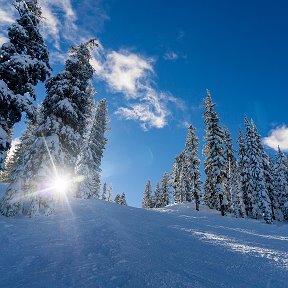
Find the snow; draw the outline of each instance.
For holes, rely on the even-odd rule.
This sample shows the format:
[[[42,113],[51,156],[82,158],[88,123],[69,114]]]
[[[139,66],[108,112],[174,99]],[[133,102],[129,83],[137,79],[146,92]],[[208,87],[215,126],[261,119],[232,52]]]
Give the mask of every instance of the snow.
[[[195,212],[193,204],[181,204],[155,210],[148,210],[123,206],[99,200],[69,199],[68,204],[62,204],[62,208],[57,214],[47,217],[43,216],[31,218],[17,217],[8,218],[0,216],[0,288],[23,287],[138,287],[212,287],[287,287],[288,275],[288,225],[284,222],[278,222],[270,225],[251,219],[240,219],[227,216],[222,218],[217,211],[200,206],[201,212]]]

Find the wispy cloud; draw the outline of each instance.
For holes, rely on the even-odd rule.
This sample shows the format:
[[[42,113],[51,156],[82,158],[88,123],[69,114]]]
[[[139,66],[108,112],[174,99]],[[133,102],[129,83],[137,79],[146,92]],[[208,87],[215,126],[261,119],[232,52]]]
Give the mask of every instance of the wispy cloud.
[[[12,4],[11,0],[10,3],[6,0],[0,0],[0,45],[1,45],[7,41],[7,38],[6,27],[14,22],[14,20],[16,13],[15,8],[10,4]]]
[[[178,40],[182,40],[185,36],[185,32],[183,30],[179,30],[178,33],[176,40],[177,39]]]
[[[288,151],[288,127],[284,125],[284,126],[279,127],[271,131],[269,136],[264,138],[263,140],[264,144],[273,149],[276,150],[278,149],[278,145],[280,147],[282,151]]]
[[[119,52],[113,51],[107,53],[106,60],[103,64],[102,69],[102,77],[106,80],[108,84],[111,89],[117,92],[121,92],[125,94],[127,98],[137,98],[137,94],[141,87],[146,88],[142,86],[147,86],[147,80],[150,76],[150,73],[153,73],[153,69],[151,65],[151,60],[142,57],[133,53],[129,53],[128,51],[121,51]]]
[[[97,53],[92,61],[97,76],[105,81],[112,92],[120,92],[125,96],[126,102],[126,106],[117,108],[116,115],[128,120],[135,120],[140,122],[143,129],[147,130],[152,127],[157,128],[163,128],[167,123],[167,119],[170,114],[168,107],[168,103],[173,103],[180,107],[183,104],[167,92],[163,92],[158,90],[154,82],[155,72],[153,68],[153,60],[125,50],[119,52],[113,51],[107,52],[102,46],[102,54]]]
[[[77,19],[76,14],[73,10],[71,0],[40,0],[39,3],[42,9],[43,23],[41,31],[44,36],[48,41],[53,43],[54,47],[60,50],[60,39],[62,38],[68,40],[76,33],[77,29],[75,22]]]
[[[170,51],[171,52],[167,52],[163,57],[164,59],[170,61],[174,61],[178,59],[179,57],[179,56],[176,52]]]

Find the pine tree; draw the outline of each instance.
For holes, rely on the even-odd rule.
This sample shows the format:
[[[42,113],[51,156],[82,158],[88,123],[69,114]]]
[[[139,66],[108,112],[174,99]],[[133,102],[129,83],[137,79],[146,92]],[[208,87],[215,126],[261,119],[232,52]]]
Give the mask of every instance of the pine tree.
[[[247,150],[246,140],[243,135],[241,128],[239,131],[238,144],[238,155],[239,159],[238,163],[239,179],[238,197],[243,201],[245,212],[245,216],[250,216],[252,208],[251,201],[251,194],[252,192],[250,186],[251,188],[250,181],[249,158],[246,150]],[[246,138],[250,132],[250,125],[246,118],[245,117],[246,129],[247,133]]]
[[[246,123],[247,131],[247,137],[246,142],[247,148],[246,152],[249,159],[249,180],[251,192],[250,195],[251,195],[252,217],[256,219],[263,214],[266,223],[272,223],[272,217],[271,202],[268,196],[268,193],[266,185],[266,181],[264,171],[263,147],[261,143],[261,139],[258,133],[256,126],[252,120],[252,127]]]
[[[84,199],[94,198],[98,198],[97,193],[98,195],[97,188],[95,191],[94,187],[98,187],[98,182],[96,186],[95,183],[100,179],[101,167],[101,163],[107,140],[105,137],[105,133],[108,129],[108,112],[106,98],[99,101],[96,107],[92,126],[89,134],[87,138],[86,143],[83,147],[86,148],[82,152],[77,167],[77,175],[85,175],[85,179],[80,183],[76,196],[80,198],[86,198]]]
[[[3,44],[0,50],[0,170],[2,170],[7,153],[11,145],[11,135],[15,124],[20,121],[22,112],[25,112],[32,121],[35,116],[35,108],[31,102],[36,99],[36,94],[33,87],[40,81],[44,82],[50,73],[48,50],[40,33],[38,27],[41,21],[41,11],[37,0],[16,0],[14,7],[17,9],[19,16],[15,23],[10,26],[8,30],[8,34],[9,42]]]
[[[35,129],[36,131],[38,121],[35,122],[30,120],[23,134],[20,138],[20,142],[16,145],[15,150],[13,154],[9,159],[7,157],[5,164],[4,170],[2,171],[3,173],[3,178],[4,182],[9,183],[13,182],[12,181],[13,175],[14,174],[16,170],[22,169],[25,163],[24,161],[25,161],[26,156],[29,151],[30,147],[35,139]]]
[[[286,160],[286,157],[279,147],[278,148],[278,152],[276,158],[274,167],[275,181],[275,188],[277,200],[279,201],[279,205],[285,219],[288,220],[288,182],[286,177],[287,169],[287,168],[285,164]]]
[[[156,208],[161,208],[163,206],[162,202],[162,198],[160,184],[158,183],[157,182],[156,187],[154,193],[154,205],[152,205]]]
[[[170,201],[169,181],[169,176],[167,172],[164,172],[163,177],[162,175],[161,185],[162,203],[162,207],[169,205]]]
[[[128,206],[127,205],[126,196],[124,192],[123,192],[120,197],[120,205]]]
[[[224,191],[223,192],[225,176],[225,163],[226,163],[225,159],[224,134],[223,129],[219,125],[219,119],[217,114],[214,110],[215,105],[212,101],[210,92],[208,91],[205,101],[205,105],[204,120],[206,128],[206,134],[204,138],[206,144],[202,154],[207,157],[204,162],[204,166],[206,175],[206,178],[204,186],[204,202],[211,208],[215,208],[220,210],[223,217],[225,214]]]
[[[199,196],[201,192],[200,164],[200,160],[198,156],[198,150],[199,142],[195,132],[195,129],[191,124],[188,129],[188,132],[185,145],[184,154],[184,163],[185,163],[183,168],[185,187],[186,201],[190,202],[193,198],[196,206],[196,210],[199,210]]]
[[[89,194],[85,194],[88,195],[88,200],[89,198],[100,199],[101,186],[100,173],[94,173],[92,176],[91,183],[91,187],[88,189],[91,189]],[[90,171],[89,172],[90,174]]]
[[[233,186],[232,179],[233,169],[236,169],[236,159],[234,155],[235,151],[233,148],[232,140],[231,135],[227,127],[224,130],[225,156],[225,162],[226,160],[225,167],[225,175],[226,175],[224,187],[224,197],[226,204],[226,211],[230,212],[231,213],[233,209],[232,196],[232,184]]]
[[[245,210],[244,203],[242,206],[240,201],[242,200],[239,196],[239,187],[240,181],[238,165],[237,161],[236,161],[232,163],[231,162],[230,170],[231,168],[230,175],[230,181],[231,203],[231,212],[233,212],[236,217],[243,217],[243,214],[245,214]]]
[[[107,201],[107,183],[105,183],[104,182],[103,187],[101,198],[102,200]]]
[[[31,146],[23,169],[25,172],[17,178],[17,172],[14,177],[18,179],[17,182],[11,183],[1,204],[1,213],[7,216],[11,216],[19,214],[24,214],[30,216],[40,214],[51,214],[54,209],[54,205],[59,197],[55,191],[54,182],[61,178],[73,179],[76,161],[80,151],[79,141],[83,137],[85,125],[85,115],[87,103],[87,93],[88,81],[93,77],[93,69],[89,62],[91,55],[91,51],[96,42],[92,40],[71,49],[69,57],[65,64],[65,70],[47,80],[46,85],[47,95],[43,102],[43,110],[42,121],[36,131],[36,138],[34,142]],[[71,184],[69,191],[74,190]]]
[[[148,180],[146,185],[145,188],[142,204],[142,208],[153,208],[152,193],[151,181],[149,180]]]
[[[185,155],[183,151],[178,155],[177,155],[174,162],[172,171],[171,176],[171,185],[173,189],[174,204],[175,203],[182,203],[187,200],[186,199],[186,193],[187,187],[185,187]]]
[[[113,202],[112,187],[111,183],[110,185],[108,185],[107,189],[108,193],[107,200],[109,202]]]
[[[282,221],[283,219],[283,214],[280,208],[280,207],[275,186],[275,180],[276,178],[274,172],[274,163],[272,158],[270,157],[264,152],[263,159],[264,157],[264,172],[266,183],[267,190],[271,203],[271,205],[273,220]]]
[[[116,204],[120,204],[121,200],[121,195],[117,193],[115,197],[114,201]]]
[[[127,206],[126,197],[125,193],[124,192],[121,194],[116,194],[116,196],[114,200],[115,203],[121,205]]]

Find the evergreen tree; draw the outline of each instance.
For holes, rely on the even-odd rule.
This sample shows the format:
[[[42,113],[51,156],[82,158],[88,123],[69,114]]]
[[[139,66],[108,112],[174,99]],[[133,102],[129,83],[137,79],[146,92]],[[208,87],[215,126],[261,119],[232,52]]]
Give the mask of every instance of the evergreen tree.
[[[168,173],[164,172],[163,177],[162,175],[161,185],[162,203],[162,207],[168,206],[170,202],[170,198],[169,183],[169,177]]]
[[[123,205],[127,206],[126,197],[125,193],[123,192],[120,197],[120,203],[118,204]]]
[[[30,147],[35,139],[35,131],[37,127],[37,123],[39,123],[39,119],[35,122],[30,120],[22,136],[20,137],[19,142],[16,146],[14,152],[12,156],[6,159],[5,166],[2,174],[4,182],[9,183],[11,183],[13,178],[13,174],[17,171],[22,170],[25,163],[26,154],[30,152],[29,151]],[[38,118],[40,117],[35,117]]]
[[[246,141],[247,148],[246,152],[249,159],[249,164],[248,168],[249,176],[249,195],[251,195],[251,206],[252,217],[256,219],[261,215],[265,215],[264,216],[266,223],[272,223],[272,217],[271,202],[268,196],[268,193],[266,185],[266,181],[264,171],[263,147],[261,143],[261,139],[259,135],[255,124],[252,121],[252,128],[246,120],[246,130],[247,128]]]
[[[152,181],[148,180],[146,185],[145,188],[142,204],[142,208],[153,208],[152,191],[151,182]]]
[[[98,198],[98,191],[97,193],[98,185],[97,181],[100,179],[101,167],[101,162],[107,141],[105,137],[105,133],[108,129],[108,114],[107,103],[105,99],[99,101],[96,107],[92,126],[90,130],[90,134],[87,138],[86,145],[84,145],[85,149],[82,151],[81,155],[80,160],[77,167],[77,174],[86,176],[84,180],[80,184],[76,195],[80,198]]]
[[[247,146],[241,128],[239,132],[238,143],[238,148],[239,146],[238,152],[239,162],[238,160],[239,181],[238,196],[240,200],[242,198],[244,206],[245,212],[245,216],[250,216],[251,214],[252,207],[251,200],[252,188],[250,180],[249,159],[247,152]],[[250,129],[251,131],[250,125],[246,118],[245,117],[246,131],[246,139],[250,133]]]
[[[231,196],[231,204],[230,208],[231,208],[230,212],[233,212],[236,217],[240,217],[241,213],[241,211],[239,205],[238,193],[239,187],[239,178],[237,162],[236,160],[233,164],[231,162],[230,169],[230,187],[229,185]]]
[[[237,169],[236,166],[236,159],[234,155],[235,151],[233,148],[232,140],[231,135],[227,127],[224,130],[225,155],[225,161],[226,159],[225,167],[225,173],[226,177],[224,187],[224,202],[226,202],[226,211],[230,212],[231,213],[233,209],[232,196],[232,188],[233,184],[232,179],[233,169]],[[234,177],[238,177],[235,174]],[[238,198],[234,199],[235,200]]]
[[[103,190],[102,194],[101,199],[105,201],[107,201],[107,183],[104,183],[103,185],[103,189],[102,192]]]
[[[160,184],[158,183],[157,182],[156,187],[154,193],[154,205],[152,205],[156,208],[161,208],[163,206],[162,202],[162,198]]]
[[[116,204],[120,204],[121,200],[121,195],[117,193],[115,197],[114,201]]]
[[[183,169],[184,175],[185,189],[186,201],[191,202],[193,198],[196,206],[196,210],[199,210],[199,196],[201,192],[200,164],[200,161],[198,155],[198,150],[199,142],[195,132],[195,129],[191,124],[188,129],[188,132],[185,145],[184,154],[184,165]]]
[[[37,0],[16,0],[14,7],[17,9],[19,16],[15,23],[10,26],[8,30],[8,34],[9,42],[3,44],[0,50],[0,170],[4,169],[3,168],[7,152],[10,148],[11,144],[11,136],[14,125],[21,120],[22,111],[26,113],[30,119],[34,120],[35,109],[31,102],[37,97],[33,87],[40,81],[44,82],[50,73],[48,50],[40,33],[38,27],[41,20],[41,11]]]
[[[273,220],[282,221],[283,219],[283,214],[280,207],[278,199],[278,197],[275,186],[275,180],[276,178],[274,172],[274,167],[273,158],[269,157],[265,152],[263,156],[264,160],[264,171],[268,195],[270,199],[273,218]]]
[[[111,183],[110,185],[108,185],[107,189],[108,193],[107,200],[109,202],[113,202],[112,187]]]
[[[126,197],[125,193],[124,192],[121,194],[116,194],[116,196],[114,200],[115,203],[120,205],[124,205],[127,206]]]
[[[205,101],[205,105],[204,120],[206,128],[206,134],[204,138],[206,144],[202,154],[207,157],[204,162],[204,166],[206,175],[206,178],[204,186],[204,202],[211,208],[215,208],[221,210],[221,215],[225,216],[224,189],[224,182],[226,177],[225,164],[226,163],[225,158],[224,135],[223,129],[219,125],[219,119],[217,114],[214,110],[215,105],[212,101],[210,92],[208,91]]]
[[[55,202],[59,196],[55,191],[57,187],[53,186],[58,179],[63,178],[73,179],[76,160],[80,152],[79,140],[83,137],[85,125],[85,115],[87,103],[87,93],[88,81],[93,77],[93,69],[89,62],[91,58],[91,50],[95,45],[95,41],[91,40],[76,47],[71,49],[69,57],[65,64],[65,70],[47,80],[46,85],[47,95],[43,103],[43,111],[42,120],[39,126],[36,130],[36,138],[29,150],[22,173],[18,177],[17,172],[14,176],[17,181],[10,184],[1,205],[1,213],[7,216],[11,216],[19,214],[31,215],[44,214],[48,215],[53,212]]]
[[[88,198],[100,199],[101,182],[100,177],[100,173],[94,173],[92,176],[91,183],[91,187],[89,189],[91,188],[90,193],[91,194],[85,194],[89,196],[86,198],[90,199]],[[90,171],[89,172],[90,174]]]
[[[173,189],[174,204],[175,203],[182,203],[187,200],[186,199],[185,178],[185,156],[184,152],[182,152],[178,155],[177,155],[174,162],[172,171],[171,176],[171,185]]]
[[[286,157],[279,147],[278,148],[278,152],[276,158],[274,167],[275,181],[275,188],[277,200],[279,201],[280,208],[282,212],[285,219],[288,220],[288,182],[286,177],[287,169],[287,168],[285,164],[286,160]]]

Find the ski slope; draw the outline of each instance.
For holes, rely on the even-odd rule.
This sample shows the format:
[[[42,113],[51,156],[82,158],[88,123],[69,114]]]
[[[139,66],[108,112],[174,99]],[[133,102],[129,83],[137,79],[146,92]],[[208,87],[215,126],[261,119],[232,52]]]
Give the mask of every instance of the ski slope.
[[[60,212],[53,216],[32,218],[8,218],[0,216],[0,288],[25,287],[33,288],[38,287],[131,287],[135,288],[148,287],[261,287],[288,287],[288,223],[279,223],[270,225],[253,220],[237,219],[230,217],[221,217],[217,212],[201,207],[203,211],[197,212],[191,204],[175,205],[155,211],[122,206],[98,200],[85,200],[71,199],[63,205]]]

